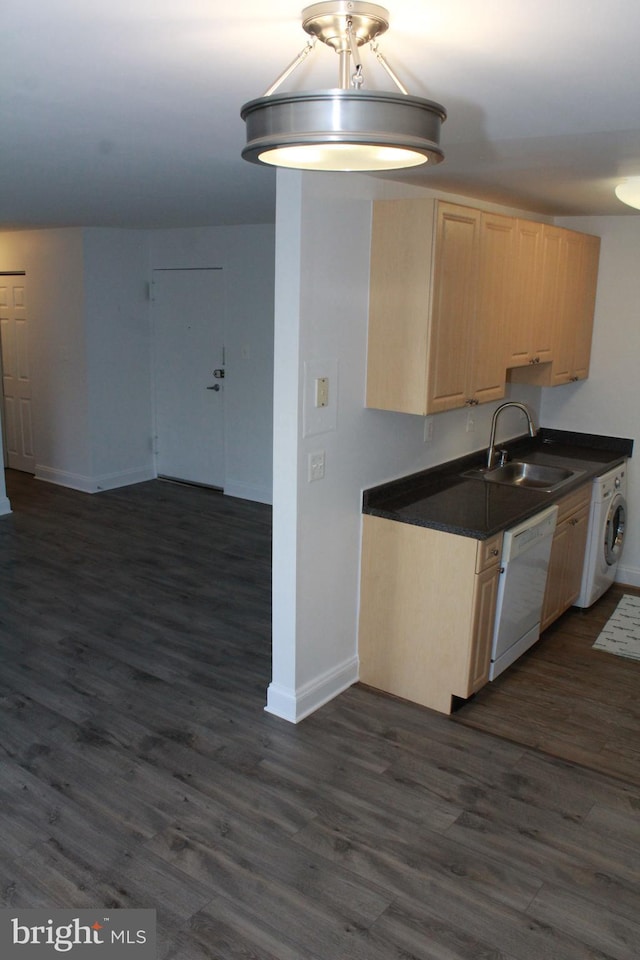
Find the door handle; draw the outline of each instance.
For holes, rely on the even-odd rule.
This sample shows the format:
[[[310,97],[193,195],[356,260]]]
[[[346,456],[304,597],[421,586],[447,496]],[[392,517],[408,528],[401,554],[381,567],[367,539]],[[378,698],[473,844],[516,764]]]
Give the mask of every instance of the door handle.
[[[207,386],[206,389],[216,391],[216,392],[220,390],[220,385],[218,384],[214,384],[216,385]]]

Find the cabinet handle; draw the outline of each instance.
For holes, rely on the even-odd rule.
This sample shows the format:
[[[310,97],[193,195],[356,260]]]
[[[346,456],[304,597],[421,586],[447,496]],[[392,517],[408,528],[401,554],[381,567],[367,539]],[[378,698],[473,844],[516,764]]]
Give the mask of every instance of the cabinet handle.
[[[500,551],[496,548],[493,548],[491,551],[491,556],[497,557],[498,556]]]
[[[577,520],[579,519],[574,517],[569,520],[570,525],[575,526],[579,521]]]

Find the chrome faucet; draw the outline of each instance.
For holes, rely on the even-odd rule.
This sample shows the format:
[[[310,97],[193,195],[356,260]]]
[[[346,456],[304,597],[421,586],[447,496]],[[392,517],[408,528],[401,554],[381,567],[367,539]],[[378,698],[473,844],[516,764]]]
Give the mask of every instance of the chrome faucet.
[[[513,401],[508,401],[499,405],[494,412],[492,418],[488,450],[487,451],[487,469],[493,468],[495,460],[495,438],[497,422],[499,416],[502,411],[510,407],[514,407],[520,409],[527,417],[529,436],[533,438],[537,432],[530,412],[524,403]]]

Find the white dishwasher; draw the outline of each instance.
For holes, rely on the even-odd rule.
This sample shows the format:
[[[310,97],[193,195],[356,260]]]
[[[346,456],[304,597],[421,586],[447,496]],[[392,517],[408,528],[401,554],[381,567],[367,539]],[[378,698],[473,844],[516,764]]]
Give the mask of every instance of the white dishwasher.
[[[558,509],[555,504],[505,532],[503,545],[489,678],[493,680],[538,640],[540,633],[540,623],[546,583],[548,565]]]

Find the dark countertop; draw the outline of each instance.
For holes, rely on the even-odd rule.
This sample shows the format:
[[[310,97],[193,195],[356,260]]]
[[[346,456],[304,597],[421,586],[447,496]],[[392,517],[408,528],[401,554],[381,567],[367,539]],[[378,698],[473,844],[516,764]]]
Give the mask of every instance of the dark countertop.
[[[483,466],[487,454],[481,451],[364,491],[363,498],[363,513],[483,540],[519,523],[620,463],[633,452],[633,440],[554,430],[542,428],[535,438],[524,437],[499,446],[508,448],[510,460],[522,458],[543,464],[565,466],[576,472],[575,476],[552,492],[546,492],[532,488],[514,487],[462,476],[465,472]]]

